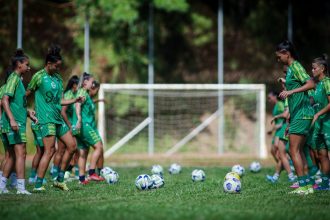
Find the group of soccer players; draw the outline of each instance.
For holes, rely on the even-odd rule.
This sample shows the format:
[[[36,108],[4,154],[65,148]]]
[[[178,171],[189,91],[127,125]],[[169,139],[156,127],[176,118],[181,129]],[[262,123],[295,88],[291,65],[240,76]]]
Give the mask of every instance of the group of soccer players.
[[[284,76],[278,79],[284,89],[279,95],[274,92],[268,93],[268,99],[274,106],[272,123],[274,122],[273,132],[274,134],[273,143],[271,152],[276,161],[275,174],[272,176],[266,176],[268,180],[274,183],[278,180],[280,173],[283,168],[288,172],[288,177],[289,181],[294,183],[290,187],[295,189],[289,193],[296,194],[307,195],[312,193],[316,190],[329,190],[330,164],[329,158],[330,142],[330,87],[329,68],[326,54],[314,59],[311,64],[311,75],[309,75],[297,59],[297,55],[294,47],[292,43],[288,41],[284,41],[278,45],[275,52],[278,60],[284,67]],[[288,158],[291,158],[294,167],[292,167]],[[295,172],[296,176],[292,173]]]
[[[92,75],[85,73],[80,77],[76,76],[71,77],[65,90],[63,92],[63,82],[59,73],[62,62],[61,49],[55,45],[51,45],[46,55],[44,68],[34,74],[26,90],[22,82],[24,75],[30,70],[28,57],[21,49],[17,49],[11,60],[11,66],[0,92],[1,139],[5,148],[5,159],[1,162],[0,173],[0,194],[10,193],[7,187],[10,178],[11,185],[17,189],[17,194],[31,194],[25,187],[26,133],[27,116],[31,119],[31,127],[35,140],[36,152],[32,162],[32,168],[29,183],[35,184],[33,191],[38,192],[47,190],[44,186],[46,172],[53,157],[52,179],[53,186],[65,191],[69,190],[64,180],[65,172],[69,173],[75,165],[80,184],[88,184],[90,180],[97,181],[105,180],[99,176],[99,172],[103,167],[103,147],[101,139],[96,127],[95,116],[95,104],[93,98],[97,93],[99,88],[99,83],[95,81]],[[85,177],[86,163],[90,147],[94,148],[91,158],[88,178]],[[34,110],[27,110],[27,97],[34,94]]]

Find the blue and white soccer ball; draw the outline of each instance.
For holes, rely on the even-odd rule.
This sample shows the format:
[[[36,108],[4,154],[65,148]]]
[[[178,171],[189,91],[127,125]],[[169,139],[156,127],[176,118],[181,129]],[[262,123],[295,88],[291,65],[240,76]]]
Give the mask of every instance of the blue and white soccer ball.
[[[251,172],[256,173],[260,171],[261,169],[261,164],[259,162],[255,161],[254,161],[250,164],[249,168]]]
[[[140,190],[147,190],[151,188],[152,188],[153,184],[153,182],[150,176],[146,174],[142,174],[138,176],[135,181],[135,186]]]
[[[232,172],[235,172],[241,177],[244,175],[245,171],[244,167],[240,165],[234,165],[232,168]]]
[[[104,167],[100,172],[100,174],[104,179],[106,175],[110,174],[113,170],[109,167]]]
[[[119,180],[119,174],[115,171],[112,170],[110,173],[105,174],[105,176],[104,177],[107,183],[112,184],[117,183]]]
[[[224,192],[229,193],[240,193],[241,191],[241,184],[240,180],[239,180],[235,178],[233,178],[225,180],[224,184],[223,185]]]
[[[151,187],[153,189],[155,189],[163,187],[165,183],[164,178],[162,176],[155,174],[151,176],[151,181],[152,179],[153,183]]]
[[[240,176],[235,172],[231,172],[227,173],[224,179],[225,180],[233,178],[235,178],[239,180],[240,180]]]
[[[199,169],[196,169],[192,171],[192,180],[195,182],[201,182],[205,180],[206,176],[205,177],[205,173],[204,171]]]
[[[163,176],[163,167],[160,165],[153,165],[151,170],[152,174],[155,174]]]
[[[169,169],[169,173],[172,174],[179,174],[181,171],[181,166],[178,164],[175,163],[171,165]]]

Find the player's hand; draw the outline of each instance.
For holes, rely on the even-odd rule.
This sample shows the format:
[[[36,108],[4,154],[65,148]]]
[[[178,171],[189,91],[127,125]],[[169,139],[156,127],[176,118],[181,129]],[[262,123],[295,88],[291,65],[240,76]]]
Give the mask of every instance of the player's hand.
[[[81,129],[81,123],[79,119],[76,123],[75,127],[77,130]]]
[[[76,102],[77,102],[81,103],[85,101],[85,96],[80,96],[76,98]]]
[[[284,78],[280,77],[280,79],[279,77],[277,81],[280,83],[286,83],[286,80]]]
[[[38,119],[37,119],[35,111],[31,110],[28,110],[28,115],[32,121],[36,124],[38,123]]]
[[[292,93],[291,91],[282,91],[279,95],[280,98],[284,99],[293,94]]]
[[[273,117],[270,122],[272,125],[274,123],[277,118],[278,117]]]
[[[13,119],[14,120],[10,120],[10,125],[12,130],[14,131],[18,131],[19,129],[19,127],[16,121]]]
[[[315,122],[316,122],[319,117],[318,113],[317,115],[316,113],[313,118],[311,126],[313,126]]]

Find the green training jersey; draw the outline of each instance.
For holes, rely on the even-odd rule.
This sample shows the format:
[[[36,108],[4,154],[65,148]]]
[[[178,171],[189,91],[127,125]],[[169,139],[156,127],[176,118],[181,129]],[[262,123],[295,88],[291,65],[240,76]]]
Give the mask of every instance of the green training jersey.
[[[320,111],[321,110],[329,104],[328,100],[328,96],[330,96],[330,78],[328,77],[326,77],[319,82],[317,84],[315,92],[314,97],[316,112]],[[328,120],[325,120],[330,122],[330,114],[329,112],[321,116],[320,117],[320,118],[324,118]]]
[[[279,100],[275,105],[273,109],[272,115],[275,116],[283,113],[285,109],[284,102]],[[279,119],[275,119],[275,123],[276,125],[281,124],[284,122],[284,118],[277,118]]]
[[[72,104],[68,105],[67,108],[66,113],[70,121],[72,122],[71,119],[72,121],[74,108],[75,103]],[[76,97],[77,92],[74,93],[72,90],[69,90],[64,93],[64,99],[67,100],[75,99]]]
[[[0,89],[0,100],[1,100],[4,94],[4,92],[5,84],[1,86]],[[0,105],[0,107],[1,107],[1,106]]]
[[[288,104],[290,115],[290,120],[303,119],[312,119],[314,114],[314,112],[309,99],[308,93],[307,91],[305,92],[301,92],[293,94],[292,95],[288,97]],[[310,78],[303,67],[302,66],[298,61],[294,61],[288,68],[288,69],[286,77],[286,82],[285,87],[286,85],[287,90],[291,90],[299,88],[303,86]]]
[[[27,103],[25,94],[26,92],[20,76],[15,72],[14,72],[12,73],[11,73],[8,79],[4,88],[3,95],[5,95],[9,97],[9,106],[15,120],[21,128],[26,126],[27,114]],[[3,128],[6,130],[10,129],[10,124],[9,119],[4,110],[3,112],[3,118],[2,116],[3,124]]]
[[[77,93],[77,97],[83,96],[85,99],[83,103],[81,103],[81,120],[82,124],[88,123],[88,124],[92,125],[93,121],[95,121],[95,106],[87,90],[80,88]],[[75,116],[75,122],[77,119],[76,114],[74,114]]]
[[[63,90],[62,77],[58,74],[52,74],[47,73],[45,69],[43,69],[34,74],[34,75],[28,86],[28,90],[35,91],[35,107],[36,115],[40,124],[45,124],[50,123],[61,124],[63,123],[63,119],[61,115],[61,102]]]

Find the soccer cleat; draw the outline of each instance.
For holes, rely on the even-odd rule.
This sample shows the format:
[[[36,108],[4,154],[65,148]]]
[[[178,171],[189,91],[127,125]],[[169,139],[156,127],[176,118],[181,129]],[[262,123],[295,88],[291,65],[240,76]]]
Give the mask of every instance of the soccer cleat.
[[[296,178],[292,178],[288,177],[288,181],[291,183],[295,182],[296,180]]]
[[[313,189],[317,189],[319,186],[319,185],[315,183],[313,186]]]
[[[89,183],[89,181],[87,180],[83,180],[85,181],[79,181],[79,184],[84,185],[90,184]]]
[[[24,195],[31,195],[31,193],[25,189],[23,190],[17,190],[17,194]]]
[[[100,176],[95,173],[93,174],[88,177],[90,179],[88,180],[99,181],[104,181],[105,179],[104,178]]]
[[[299,188],[299,183],[297,182],[295,182],[289,187],[295,189]]]
[[[64,191],[69,191],[69,189],[65,183],[63,182],[58,182],[57,180],[53,182],[53,186],[60,189]]]
[[[47,189],[43,186],[42,186],[38,188],[34,188],[33,191],[34,192],[45,192],[46,190]]]
[[[67,180],[70,178],[71,172],[67,171],[66,171],[64,175],[64,179]]]
[[[267,175],[266,174],[266,178],[269,182],[274,183],[275,183],[279,180],[277,178],[276,180],[273,176]]]
[[[0,194],[9,194],[10,193],[7,188],[3,188],[5,189],[0,189]]]

